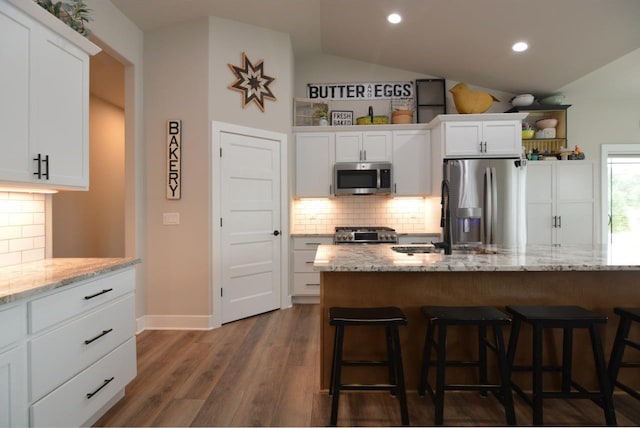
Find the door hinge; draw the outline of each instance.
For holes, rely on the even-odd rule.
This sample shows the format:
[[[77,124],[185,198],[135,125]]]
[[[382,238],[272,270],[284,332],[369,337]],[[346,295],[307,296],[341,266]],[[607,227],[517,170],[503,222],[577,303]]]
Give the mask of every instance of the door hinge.
[[[223,297],[223,288],[221,288],[220,293],[220,297]]]
[[[222,148],[219,149],[220,155],[220,159],[222,156]]]
[[[220,219],[220,227],[224,226],[223,225],[223,221],[221,217]]]

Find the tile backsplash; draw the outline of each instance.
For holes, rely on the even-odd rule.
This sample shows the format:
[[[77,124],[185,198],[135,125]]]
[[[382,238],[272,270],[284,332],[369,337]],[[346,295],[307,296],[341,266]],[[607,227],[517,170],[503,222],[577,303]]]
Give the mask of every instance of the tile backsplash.
[[[385,226],[394,228],[400,233],[415,233],[440,232],[439,222],[440,218],[440,198],[391,198],[383,196],[373,196],[342,196],[330,199],[299,199],[293,200],[291,223],[291,233],[303,234],[308,233],[328,234],[333,233],[335,226]]]
[[[6,192],[0,191],[0,267],[20,264],[32,261],[45,259],[45,225],[46,221],[45,208],[45,194],[29,193]]]

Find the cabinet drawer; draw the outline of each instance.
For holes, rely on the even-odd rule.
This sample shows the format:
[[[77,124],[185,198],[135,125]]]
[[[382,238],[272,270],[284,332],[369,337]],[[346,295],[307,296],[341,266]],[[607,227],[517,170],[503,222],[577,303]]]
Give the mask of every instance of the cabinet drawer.
[[[132,338],[106,356],[42,399],[31,406],[31,425],[35,427],[40,426],[80,426],[97,412],[136,376],[136,353],[135,338]]]
[[[297,237],[293,239],[293,250],[316,250],[318,245],[329,245],[333,244],[333,237]]]
[[[133,269],[128,269],[111,275],[103,276],[81,285],[29,302],[29,311],[30,333],[36,333],[50,326],[92,309],[134,290],[135,278]]]
[[[293,258],[293,264],[294,272],[309,273],[314,272],[313,268],[313,264],[315,257],[316,251],[294,251]]]
[[[295,273],[293,276],[293,295],[320,295],[320,273]]]
[[[26,336],[26,328],[27,324],[26,309],[24,304],[12,306],[7,305],[7,307],[0,306],[0,352],[5,347],[6,347],[17,342]]]
[[[30,342],[31,395],[31,400],[35,401],[69,379],[75,374],[89,366],[127,340],[135,335],[134,295],[132,294],[124,299],[102,308],[35,339]]]

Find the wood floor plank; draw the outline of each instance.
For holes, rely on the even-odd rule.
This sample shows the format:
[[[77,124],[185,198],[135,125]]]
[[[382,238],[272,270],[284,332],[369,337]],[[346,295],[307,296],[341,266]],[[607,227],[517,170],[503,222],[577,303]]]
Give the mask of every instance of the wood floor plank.
[[[190,399],[175,399],[170,401],[168,405],[163,409],[153,422],[151,426],[158,427],[175,427],[190,426],[204,403],[204,400]]]
[[[96,426],[326,426],[329,421],[330,397],[319,389],[319,364],[320,314],[318,305],[297,305],[290,309],[272,312],[230,323],[211,331],[146,331],[137,336],[138,375],[127,387],[125,396],[97,422]],[[349,392],[343,394],[340,402],[339,425],[354,426],[393,426],[401,423],[397,399],[384,392]],[[444,425],[457,426],[501,426],[505,424],[503,407],[494,397],[482,397],[476,392],[446,392]],[[603,411],[589,400],[544,400],[544,421],[546,425],[583,426],[604,426]],[[410,389],[407,395],[411,425],[433,425],[433,401],[428,397],[419,397],[414,389],[415,379],[406,379]],[[640,426],[640,406],[636,400],[621,392],[616,392],[614,399],[619,426]],[[518,426],[530,426],[532,421],[531,408],[516,395],[514,399]]]

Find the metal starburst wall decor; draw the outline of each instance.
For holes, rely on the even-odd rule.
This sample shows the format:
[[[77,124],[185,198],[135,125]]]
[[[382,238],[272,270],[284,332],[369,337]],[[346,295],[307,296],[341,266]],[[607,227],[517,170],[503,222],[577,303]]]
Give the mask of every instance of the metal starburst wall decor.
[[[275,101],[277,100],[269,86],[276,78],[268,76],[264,72],[264,62],[262,59],[255,65],[248,59],[245,52],[242,53],[242,67],[229,64],[228,65],[237,79],[227,88],[241,92],[243,95],[243,109],[248,103],[254,102],[263,113],[265,109],[264,102],[266,98]]]

